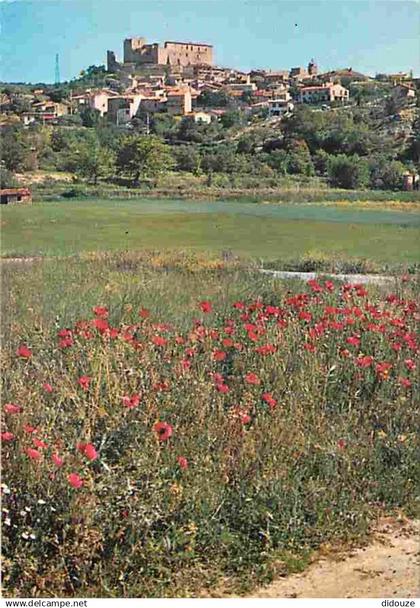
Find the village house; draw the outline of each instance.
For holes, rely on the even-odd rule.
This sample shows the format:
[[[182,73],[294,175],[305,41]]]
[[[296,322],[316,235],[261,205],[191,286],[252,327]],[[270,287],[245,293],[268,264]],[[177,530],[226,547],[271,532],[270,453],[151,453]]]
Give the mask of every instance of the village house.
[[[394,100],[399,101],[405,100],[410,101],[414,101],[416,98],[416,89],[412,83],[402,83],[397,85],[393,88],[391,93]]]
[[[118,97],[119,95],[117,92],[107,89],[96,90],[96,91],[88,89],[83,94],[72,96],[71,100],[76,106],[79,111],[86,107],[89,107],[100,112],[102,118],[108,111],[108,103],[109,99]]]
[[[334,84],[330,82],[317,86],[306,86],[301,88],[299,92],[299,101],[302,103],[319,103],[323,102],[329,103],[337,101],[346,102],[349,98],[349,92],[346,88],[339,84]]]
[[[32,195],[30,189],[26,188],[9,188],[7,189],[0,189],[0,204],[24,203],[28,204],[32,203]]]
[[[51,122],[62,116],[68,115],[70,112],[70,106],[66,103],[60,103],[47,100],[33,103],[30,112],[25,113],[25,119],[24,123],[28,124],[27,121],[31,122],[30,117],[33,117],[34,121],[41,121],[44,123]]]
[[[190,114],[189,114],[193,119],[195,123],[200,124],[210,124],[212,119],[212,115],[210,113],[203,111],[197,111]]]
[[[167,93],[167,97],[166,108],[168,114],[173,115],[185,115],[191,113],[192,109],[192,102],[191,91],[188,89],[175,89]]]
[[[284,91],[284,93],[279,97],[275,99],[268,100],[269,118],[277,117],[282,117],[288,112],[293,111],[294,107],[290,93],[288,91]]]
[[[137,113],[143,97],[139,94],[135,94],[131,95],[121,95],[117,97],[108,98],[108,111],[107,116],[109,120],[118,126],[128,123]]]

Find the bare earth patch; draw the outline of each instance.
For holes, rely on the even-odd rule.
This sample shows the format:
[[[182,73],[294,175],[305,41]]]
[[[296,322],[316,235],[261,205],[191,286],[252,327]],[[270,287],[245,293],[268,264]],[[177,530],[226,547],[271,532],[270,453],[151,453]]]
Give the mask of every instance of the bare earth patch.
[[[380,521],[374,534],[372,543],[365,547],[356,549],[350,553],[334,553],[321,558],[310,566],[305,572],[278,579],[266,587],[258,590],[251,597],[272,598],[390,598],[415,598],[420,596],[420,522],[398,521],[392,518],[385,518]]]

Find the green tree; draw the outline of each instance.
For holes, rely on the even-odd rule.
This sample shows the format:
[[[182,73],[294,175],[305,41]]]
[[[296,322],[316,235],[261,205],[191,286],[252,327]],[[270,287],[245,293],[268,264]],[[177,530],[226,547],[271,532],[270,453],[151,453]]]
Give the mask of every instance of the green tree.
[[[117,167],[120,173],[124,174],[131,177],[134,185],[139,183],[140,177],[144,180],[149,179],[156,181],[158,176],[169,170],[173,165],[173,158],[169,146],[164,143],[155,136],[147,136],[131,135],[124,139],[118,151],[117,158]]]
[[[174,155],[176,162],[176,166],[177,170],[190,172],[195,174],[199,173],[201,164],[201,158],[199,152],[195,146],[179,146],[174,149]]]
[[[13,188],[19,186],[18,182],[14,176],[12,172],[5,168],[0,166],[0,187],[3,188]]]
[[[328,174],[331,185],[342,188],[349,189],[353,189],[362,188],[366,186],[369,180],[369,166],[367,161],[361,158],[356,155],[348,156],[342,154],[335,156],[331,156],[328,161],[327,166]]]
[[[72,152],[72,162],[75,172],[79,175],[96,184],[100,178],[107,178],[113,176],[115,169],[115,157],[112,151],[105,147],[101,147],[98,141],[85,142]]]
[[[400,190],[402,187],[403,179],[403,175],[406,169],[406,167],[399,161],[391,161],[386,158],[380,158],[378,159],[373,159],[370,164],[371,177],[370,180],[371,186],[374,188],[390,190]]]
[[[81,116],[83,126],[89,128],[97,126],[100,120],[100,114],[99,110],[87,106],[87,107],[83,109],[80,113],[80,118]]]
[[[18,172],[32,169],[32,161],[33,155],[26,136],[21,127],[9,127],[4,129],[2,133],[1,152],[2,160],[6,169],[13,172]]]
[[[290,140],[286,142],[287,162],[287,172],[293,174],[298,174],[310,176],[314,174],[314,168],[309,148],[305,140]]]

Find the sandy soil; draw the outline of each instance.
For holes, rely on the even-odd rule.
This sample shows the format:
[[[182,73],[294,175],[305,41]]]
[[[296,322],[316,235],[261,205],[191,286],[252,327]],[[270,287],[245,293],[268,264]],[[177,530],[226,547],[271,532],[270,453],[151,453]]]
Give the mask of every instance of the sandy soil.
[[[372,543],[363,548],[359,548],[347,554],[333,553],[316,561],[305,572],[276,580],[267,587],[257,590],[251,597],[273,598],[420,598],[420,522],[397,521],[389,518],[380,521],[372,539]]]

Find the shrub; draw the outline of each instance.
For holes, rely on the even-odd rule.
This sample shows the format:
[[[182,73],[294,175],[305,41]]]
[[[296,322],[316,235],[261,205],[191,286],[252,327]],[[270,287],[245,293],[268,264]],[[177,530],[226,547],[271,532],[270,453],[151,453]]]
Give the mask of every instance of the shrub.
[[[351,189],[362,188],[367,185],[369,178],[369,167],[367,161],[355,155],[351,156],[341,155],[336,156],[331,156],[328,161],[327,166],[328,174],[331,185],[346,189]]]

